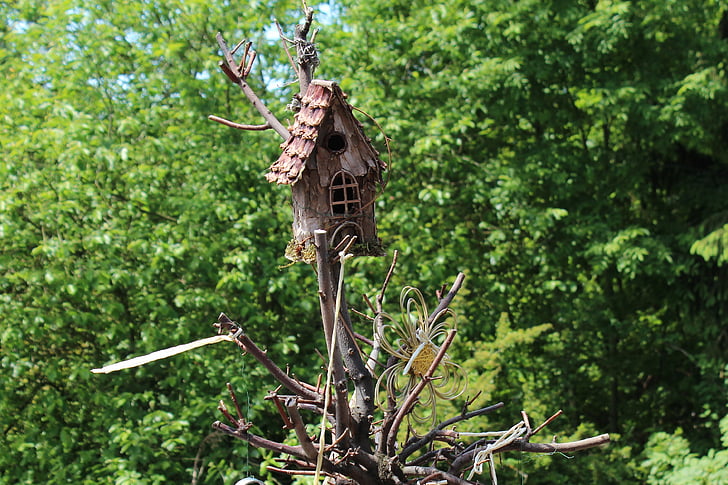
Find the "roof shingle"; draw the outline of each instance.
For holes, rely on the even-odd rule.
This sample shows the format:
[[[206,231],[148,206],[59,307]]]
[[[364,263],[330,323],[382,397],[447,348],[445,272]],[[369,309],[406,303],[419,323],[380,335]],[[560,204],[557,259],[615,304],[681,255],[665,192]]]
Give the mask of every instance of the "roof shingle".
[[[281,145],[282,153],[276,162],[272,164],[266,177],[269,182],[292,185],[298,181],[305,167],[306,162],[315,148],[319,133],[319,128],[325,119],[329,109],[337,94],[343,98],[343,94],[335,83],[328,81],[313,80],[309,86],[302,100],[302,106],[300,110],[295,116],[295,123],[291,130],[291,137]]]

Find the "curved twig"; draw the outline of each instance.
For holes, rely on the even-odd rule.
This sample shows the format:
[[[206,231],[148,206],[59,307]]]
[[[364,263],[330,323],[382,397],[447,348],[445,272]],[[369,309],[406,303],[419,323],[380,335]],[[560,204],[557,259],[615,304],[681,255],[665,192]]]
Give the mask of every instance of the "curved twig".
[[[231,121],[214,115],[209,115],[208,118],[209,120],[217,122],[226,126],[231,127],[236,129],[252,131],[261,131],[265,130],[272,129],[271,125],[268,123],[258,125],[242,124]]]

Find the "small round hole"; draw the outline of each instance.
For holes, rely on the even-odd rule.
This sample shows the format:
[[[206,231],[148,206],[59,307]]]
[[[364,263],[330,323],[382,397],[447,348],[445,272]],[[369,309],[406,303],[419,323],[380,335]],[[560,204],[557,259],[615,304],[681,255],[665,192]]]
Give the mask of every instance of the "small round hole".
[[[346,147],[346,140],[345,136],[341,133],[337,132],[333,132],[327,137],[326,142],[326,147],[330,152],[338,153],[344,151]]]

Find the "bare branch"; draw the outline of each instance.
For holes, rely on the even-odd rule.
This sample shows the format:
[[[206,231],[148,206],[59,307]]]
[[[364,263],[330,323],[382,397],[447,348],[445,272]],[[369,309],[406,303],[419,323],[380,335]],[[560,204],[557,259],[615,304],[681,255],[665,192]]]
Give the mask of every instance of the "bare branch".
[[[438,426],[438,429],[443,429],[456,423],[489,413],[501,408],[505,406],[503,402],[498,402],[498,403],[482,408],[473,411],[467,412],[444,421]]]
[[[240,423],[231,415],[227,409],[227,408],[222,400],[220,400],[218,404],[218,409],[228,420],[229,421],[236,426],[236,428],[240,426]]]
[[[526,429],[526,437],[529,437],[533,435],[533,432],[531,426],[529,417],[527,413],[523,410],[521,411],[522,421],[524,422]]]
[[[427,323],[429,324],[433,322],[437,317],[441,313],[446,309],[447,309],[461,287],[465,277],[464,273],[460,272],[457,276],[450,290],[440,301],[438,305],[428,318]]]
[[[519,450],[520,451],[538,453],[563,453],[574,452],[608,444],[610,440],[609,434],[603,434],[598,436],[584,439],[572,442],[558,443],[531,443],[524,440],[515,440],[513,444],[508,447],[503,448],[500,452]]]
[[[241,67],[245,65],[249,47],[246,47],[246,53],[242,61],[239,66],[233,58],[233,54],[229,49],[221,33],[218,32],[216,38],[224,57],[224,62],[220,62],[220,66],[225,73],[235,84],[239,85],[243,92],[256,110],[260,113],[272,128],[285,140],[289,139],[290,134],[288,130],[262,102],[245,80],[250,71],[255,55],[253,54],[246,67]]]
[[[231,384],[229,382],[225,384],[227,388],[236,410],[239,422],[241,422],[245,419],[242,411],[235,393]]]
[[[256,125],[242,124],[231,121],[214,115],[209,115],[208,118],[209,120],[214,121],[229,127],[242,130],[255,131],[261,131],[265,130],[272,129],[271,125],[267,123],[260,125]]]
[[[309,7],[304,4],[304,9],[305,17],[304,24],[296,26],[296,34],[304,39],[308,36],[308,33],[313,21],[313,17],[315,12],[314,9]]]
[[[532,431],[529,436],[535,435],[537,433],[542,429],[553,421],[559,416],[562,414],[562,410],[558,410],[557,412]]]
[[[232,331],[234,334],[234,338],[239,347],[248,353],[266,368],[274,378],[291,392],[304,398],[317,401],[322,402],[322,395],[309,389],[290,377],[281,369],[246,335],[242,331],[238,325],[227,317],[224,313],[221,313],[216,324],[221,330]]]
[[[288,411],[290,418],[291,425],[295,432],[297,438],[304,452],[309,460],[315,461],[318,453],[306,432],[304,425],[297,406],[298,404],[296,399],[288,399],[286,402],[286,408]]]
[[[270,440],[250,433],[245,429],[237,429],[217,421],[213,423],[213,428],[223,433],[248,442],[254,446],[284,454],[288,454],[301,459],[308,461],[305,452],[301,446],[292,446]],[[331,471],[332,465],[330,461],[324,459],[324,471]]]
[[[273,394],[271,397],[284,423],[284,429],[291,429],[294,427],[293,424],[283,408],[280,397],[276,394]]]
[[[549,454],[574,452],[608,444],[610,440],[609,434],[603,434],[598,436],[572,442],[558,443],[531,443],[522,438],[514,440],[511,444],[494,451],[495,454],[511,451],[517,451],[537,453],[545,453]],[[448,472],[455,475],[458,475],[473,462],[474,458],[484,447],[475,447],[459,455],[453,462]]]

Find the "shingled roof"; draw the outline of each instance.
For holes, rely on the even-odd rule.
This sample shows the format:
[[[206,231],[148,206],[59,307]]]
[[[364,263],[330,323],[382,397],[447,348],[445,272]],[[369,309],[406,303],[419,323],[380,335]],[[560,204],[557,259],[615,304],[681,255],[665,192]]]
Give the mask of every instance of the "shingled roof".
[[[312,154],[317,142],[320,127],[329,113],[332,106],[339,104],[345,108],[354,120],[362,138],[368,141],[364,134],[360,124],[351,113],[352,108],[346,101],[344,94],[336,83],[331,81],[313,80],[310,84],[301,102],[301,109],[295,116],[295,122],[288,140],[281,145],[282,154],[270,167],[266,177],[269,182],[274,183],[292,185],[299,180],[304,169],[307,161]],[[378,161],[381,168],[385,168],[382,162]],[[371,149],[376,155],[376,150]]]

